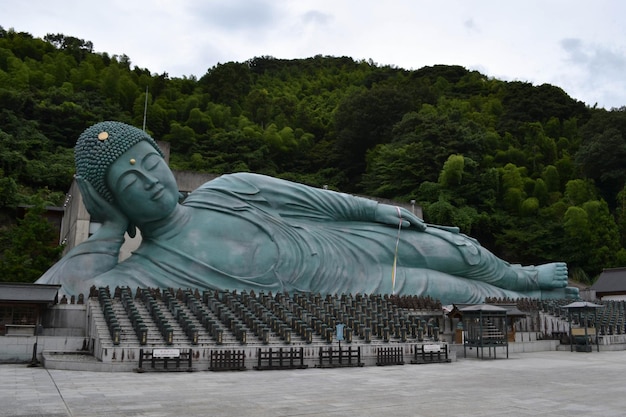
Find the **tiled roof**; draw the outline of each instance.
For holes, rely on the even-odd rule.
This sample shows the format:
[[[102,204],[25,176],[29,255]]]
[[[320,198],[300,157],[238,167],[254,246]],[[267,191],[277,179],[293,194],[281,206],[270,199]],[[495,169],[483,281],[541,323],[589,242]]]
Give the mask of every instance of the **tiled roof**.
[[[42,303],[55,302],[58,292],[62,285],[48,285],[36,284],[14,283],[0,283],[0,302],[21,302]]]
[[[601,293],[604,292],[622,292],[626,293],[626,268],[615,268],[611,269],[604,269],[597,280],[591,287],[591,289]]]

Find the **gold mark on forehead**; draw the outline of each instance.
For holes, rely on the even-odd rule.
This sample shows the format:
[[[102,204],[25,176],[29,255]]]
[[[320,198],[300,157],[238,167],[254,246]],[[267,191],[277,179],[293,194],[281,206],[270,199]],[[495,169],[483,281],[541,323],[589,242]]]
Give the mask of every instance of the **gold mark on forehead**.
[[[108,132],[104,131],[98,134],[98,139],[101,141],[107,140],[109,136]]]
[[[130,160],[130,164],[133,165],[135,165],[136,161],[134,158],[131,158]]]

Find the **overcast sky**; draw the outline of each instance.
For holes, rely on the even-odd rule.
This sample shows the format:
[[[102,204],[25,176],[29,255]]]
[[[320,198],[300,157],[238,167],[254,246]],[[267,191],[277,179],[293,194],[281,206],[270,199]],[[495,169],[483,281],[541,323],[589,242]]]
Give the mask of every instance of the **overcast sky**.
[[[560,87],[572,97],[589,105],[610,109],[626,106],[626,1],[619,0],[337,0],[0,0],[0,26],[42,38],[48,33],[60,33],[93,42],[95,52],[129,56],[132,64],[159,74],[166,72],[172,77],[195,76],[199,78],[218,63],[241,62],[261,55],[287,59],[305,58],[317,55],[348,56],[356,60],[372,60],[380,65],[390,65],[411,70],[438,64],[460,65],[498,79],[524,81],[537,85],[548,83]]]

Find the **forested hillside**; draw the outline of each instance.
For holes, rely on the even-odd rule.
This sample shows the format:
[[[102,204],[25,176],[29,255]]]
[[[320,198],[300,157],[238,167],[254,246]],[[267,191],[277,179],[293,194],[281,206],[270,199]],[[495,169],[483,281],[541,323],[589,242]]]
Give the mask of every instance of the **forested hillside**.
[[[171,167],[219,174],[246,171],[272,175],[316,186],[408,202],[415,199],[423,207],[425,220],[432,223],[455,225],[510,262],[533,264],[557,260],[566,261],[574,278],[589,282],[604,268],[626,265],[626,107],[610,110],[591,108],[573,99],[557,86],[501,81],[458,66],[433,66],[411,71],[345,57],[318,56],[306,59],[286,60],[264,57],[216,65],[199,77],[174,78],[132,65],[131,57],[95,53],[91,42],[60,34],[49,34],[43,39],[0,27],[0,202],[3,226],[0,232],[0,281],[33,281],[59,251],[47,251],[34,243],[42,233],[32,215],[16,223],[17,205],[62,205],[73,175],[73,143],[87,126],[103,120],[116,120],[143,127],[146,102],[145,128],[154,138],[171,143]]]

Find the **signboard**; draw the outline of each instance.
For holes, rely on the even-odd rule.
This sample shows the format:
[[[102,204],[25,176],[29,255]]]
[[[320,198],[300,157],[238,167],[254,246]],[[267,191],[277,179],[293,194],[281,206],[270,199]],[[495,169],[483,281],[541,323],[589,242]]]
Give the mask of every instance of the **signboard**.
[[[338,341],[343,341],[344,339],[344,329],[345,325],[343,324],[337,324],[336,327],[336,337]]]
[[[158,349],[153,349],[152,354],[153,358],[176,358],[180,357],[180,349],[164,348],[156,348]]]
[[[440,352],[442,346],[434,344],[429,344],[431,345],[423,345],[423,352],[428,353],[432,352],[435,353],[436,353]]]

